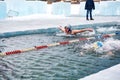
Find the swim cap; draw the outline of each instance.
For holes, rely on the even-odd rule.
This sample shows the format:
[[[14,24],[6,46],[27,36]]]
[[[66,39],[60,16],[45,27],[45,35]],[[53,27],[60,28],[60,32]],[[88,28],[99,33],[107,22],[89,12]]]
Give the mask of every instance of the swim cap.
[[[98,48],[102,47],[103,45],[104,44],[100,41],[96,41],[98,42],[95,42],[93,46],[95,49]]]
[[[70,24],[66,25],[70,28],[71,28],[71,25]]]
[[[118,31],[115,32],[116,35],[120,35],[120,32]]]
[[[103,46],[103,43],[100,41],[98,41],[97,44],[100,48],[101,47]]]

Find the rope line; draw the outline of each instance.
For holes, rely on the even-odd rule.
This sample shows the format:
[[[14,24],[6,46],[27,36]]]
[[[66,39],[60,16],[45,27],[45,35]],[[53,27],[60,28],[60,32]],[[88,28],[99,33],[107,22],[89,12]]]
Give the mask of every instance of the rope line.
[[[37,46],[31,47],[33,48],[28,48],[20,50],[15,50],[2,53],[0,53],[0,56],[12,55],[13,54],[18,54],[30,51],[43,49],[46,48],[56,46],[63,45],[67,45],[68,44],[77,42],[82,41],[91,40],[96,38],[94,37],[90,37],[88,38],[81,38],[73,40],[60,42],[46,45]],[[110,34],[102,35],[102,38],[108,38],[115,35],[118,35],[118,33],[113,33],[115,34]]]

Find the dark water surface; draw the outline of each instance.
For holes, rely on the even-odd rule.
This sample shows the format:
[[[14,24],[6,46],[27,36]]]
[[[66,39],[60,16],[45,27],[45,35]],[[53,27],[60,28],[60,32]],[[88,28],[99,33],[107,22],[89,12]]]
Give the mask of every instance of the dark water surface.
[[[32,51],[20,54],[11,55],[3,57],[0,57],[0,80],[76,80],[83,77],[87,76],[91,74],[110,67],[119,63],[120,63],[120,56],[119,51],[115,52],[115,56],[107,58],[101,58],[101,56],[96,54],[92,52],[89,52],[83,56],[80,56],[80,52],[81,50],[79,46],[82,45],[83,45],[84,42],[76,42],[78,43],[74,43],[66,45],[62,45],[39,50],[35,51]],[[34,46],[43,45],[49,44],[62,41],[70,40],[74,40],[75,38],[58,37],[54,35],[46,34],[37,34],[35,35],[28,35],[13,37],[8,38],[4,38],[6,46],[8,47],[5,47],[5,51],[9,51],[19,49],[30,48]]]

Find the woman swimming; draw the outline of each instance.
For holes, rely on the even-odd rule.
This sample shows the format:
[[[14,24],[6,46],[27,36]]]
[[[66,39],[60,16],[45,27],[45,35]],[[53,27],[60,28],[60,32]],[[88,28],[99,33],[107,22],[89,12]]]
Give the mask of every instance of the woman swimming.
[[[77,33],[81,33],[87,31],[93,32],[93,29],[91,28],[82,29],[78,30],[73,30],[70,28],[66,26],[64,27],[60,26],[59,29],[65,33],[68,34],[76,35]]]

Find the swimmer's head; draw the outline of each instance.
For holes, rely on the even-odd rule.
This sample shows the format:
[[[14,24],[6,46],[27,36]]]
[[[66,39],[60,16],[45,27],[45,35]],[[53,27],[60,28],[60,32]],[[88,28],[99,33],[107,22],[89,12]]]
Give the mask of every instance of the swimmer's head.
[[[100,41],[98,41],[97,44],[100,48],[101,47],[103,46],[103,43]]]
[[[70,28],[71,28],[71,25],[70,24],[66,25]]]
[[[120,31],[116,31],[115,33],[116,35],[120,35]]]
[[[73,27],[69,24],[68,24],[63,28],[70,28]]]
[[[95,49],[99,48],[103,46],[103,43],[100,41],[96,41],[98,42],[95,42],[93,46]]]
[[[68,27],[66,26],[63,28],[68,29]]]
[[[65,30],[70,31],[72,29],[70,27],[66,26],[65,27],[64,26]]]

